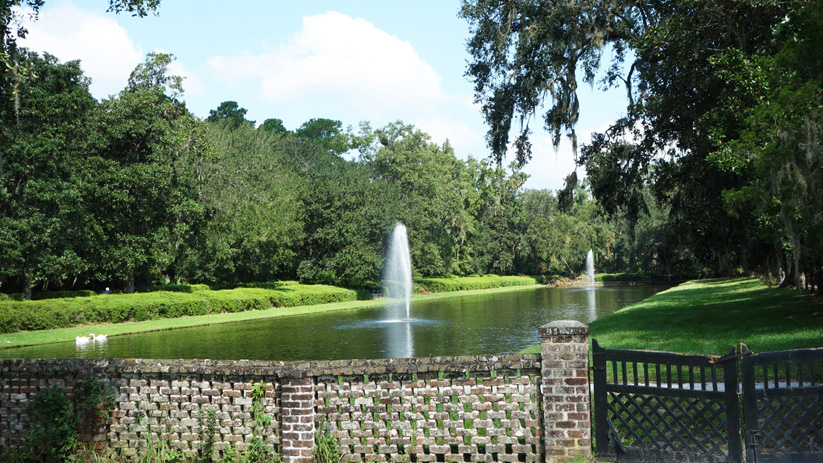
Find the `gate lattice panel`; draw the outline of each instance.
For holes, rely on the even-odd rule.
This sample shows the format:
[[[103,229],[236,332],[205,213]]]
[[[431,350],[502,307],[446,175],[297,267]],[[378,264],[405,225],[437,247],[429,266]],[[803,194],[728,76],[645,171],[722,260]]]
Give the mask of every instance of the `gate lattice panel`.
[[[593,346],[595,396],[594,403],[596,451],[600,455],[619,455],[623,461],[675,461],[742,462],[742,450],[739,431],[740,423],[737,389],[737,364],[733,361],[718,361],[718,357],[660,352],[611,350],[602,349],[595,340]],[[731,354],[729,360],[737,358]]]
[[[823,349],[807,349],[803,350],[763,353],[744,357],[742,363],[743,396],[746,432],[747,461],[760,463],[775,462],[823,462]]]

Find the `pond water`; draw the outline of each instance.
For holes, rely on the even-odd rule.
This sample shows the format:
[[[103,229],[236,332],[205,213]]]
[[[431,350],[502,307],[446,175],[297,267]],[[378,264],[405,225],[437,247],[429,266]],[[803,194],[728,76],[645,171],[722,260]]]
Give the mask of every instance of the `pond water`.
[[[450,355],[471,355],[513,353],[538,343],[537,327],[555,320],[577,320],[587,323],[648,297],[665,288],[661,286],[626,286],[589,289],[544,288],[412,302],[409,320],[397,320],[405,317],[405,306],[401,317],[396,307],[383,307],[276,318],[110,337],[106,342],[77,345],[73,342],[0,350],[0,358],[179,358],[277,360],[318,360],[360,358],[396,358]]]

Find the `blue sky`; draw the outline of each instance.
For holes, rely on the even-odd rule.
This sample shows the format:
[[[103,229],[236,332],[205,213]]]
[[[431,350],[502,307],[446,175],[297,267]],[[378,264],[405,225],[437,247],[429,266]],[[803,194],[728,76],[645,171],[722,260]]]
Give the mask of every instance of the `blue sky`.
[[[449,140],[459,158],[486,158],[485,130],[479,106],[473,103],[472,85],[464,75],[469,56],[464,45],[469,37],[468,24],[458,16],[459,0],[377,1],[260,1],[163,0],[158,15],[141,18],[105,13],[106,0],[47,0],[38,21],[31,24],[25,46],[38,51],[47,51],[62,60],[80,59],[85,73],[92,78],[92,94],[99,99],[117,93],[124,87],[129,74],[148,52],[163,51],[178,57],[172,71],[185,77],[186,101],[190,111],[203,119],[223,101],[232,100],[248,110],[247,117],[260,123],[269,118],[281,118],[287,128],[294,129],[313,117],[336,119],[356,128],[364,120],[376,128],[400,120],[428,133],[437,144]],[[526,188],[561,189],[563,178],[575,169],[570,146],[565,140],[555,153],[548,135],[534,122],[534,158],[524,171],[531,176]],[[581,85],[581,116],[577,132],[584,143],[592,131],[601,131],[625,109],[624,91],[618,89],[604,92]]]

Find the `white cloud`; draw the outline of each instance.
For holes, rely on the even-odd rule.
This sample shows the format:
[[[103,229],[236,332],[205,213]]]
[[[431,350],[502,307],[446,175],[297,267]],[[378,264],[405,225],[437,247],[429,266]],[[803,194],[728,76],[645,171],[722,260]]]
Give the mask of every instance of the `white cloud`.
[[[447,139],[455,150],[455,154],[459,157],[464,158],[470,155],[476,158],[482,158],[486,156],[484,135],[471,128],[465,120],[459,120],[446,116],[434,116],[418,120],[415,124],[417,128],[431,136],[433,141],[439,144],[443,144]]]
[[[556,152],[552,144],[551,137],[547,135],[542,137],[533,139],[532,159],[522,171],[531,176],[526,184],[526,188],[556,190],[563,187],[566,176],[575,171],[575,162],[570,140],[563,138]],[[577,169],[579,179],[584,176],[584,169]],[[578,138],[582,142],[581,137]]]
[[[303,18],[303,29],[275,51],[265,51],[255,54],[247,51],[234,56],[216,56],[209,60],[209,65],[224,81],[236,85],[248,78],[258,86],[263,98],[279,104],[309,104],[318,106],[319,112],[330,113],[329,108],[341,108],[354,109],[361,119],[408,120],[424,115],[433,115],[448,98],[442,91],[438,73],[422,59],[409,42],[403,41],[379,29],[365,19],[355,18],[336,12],[327,13]]]
[[[126,30],[115,21],[97,13],[86,12],[68,3],[58,3],[55,7],[48,6],[42,9],[38,20],[27,24],[29,35],[20,44],[37,52],[48,52],[62,61],[81,60],[81,66],[86,76],[92,78],[91,91],[95,97],[102,98],[115,94],[125,87],[129,76],[134,67],[142,61],[143,52],[141,48],[134,45]]]

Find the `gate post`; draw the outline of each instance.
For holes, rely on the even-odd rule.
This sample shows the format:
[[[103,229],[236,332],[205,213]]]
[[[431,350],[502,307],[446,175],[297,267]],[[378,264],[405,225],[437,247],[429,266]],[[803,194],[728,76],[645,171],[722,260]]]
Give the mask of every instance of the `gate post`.
[[[298,378],[284,377],[281,384],[281,442],[283,463],[311,463],[313,454],[315,427],[314,418],[314,384],[312,378]]]
[[[543,406],[544,447],[547,463],[570,461],[580,455],[591,456],[590,392],[589,383],[589,329],[587,325],[577,321],[554,321],[538,329],[541,340],[541,387]]]

